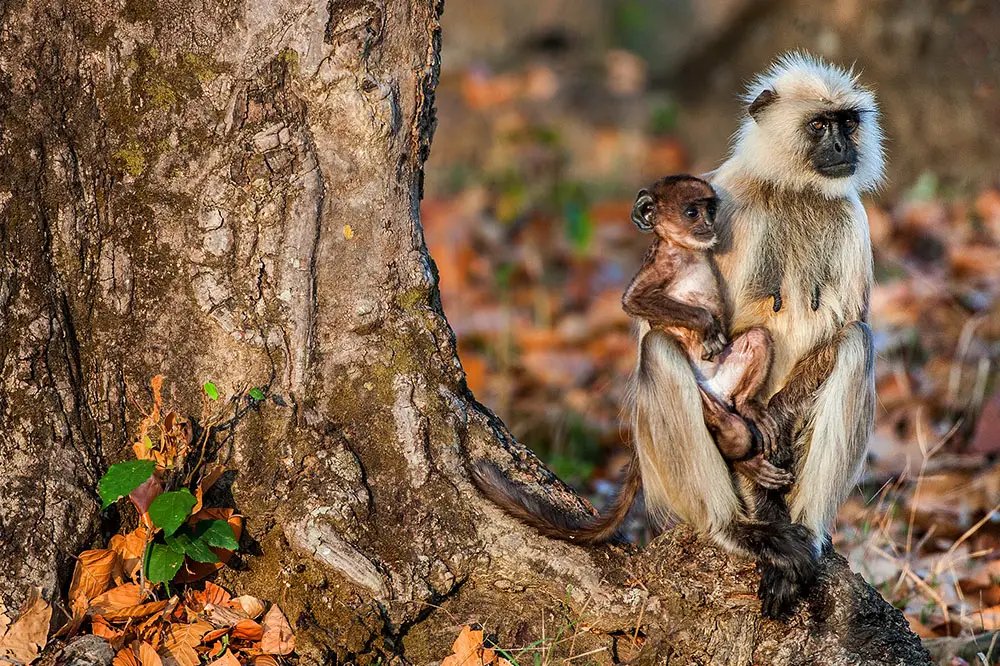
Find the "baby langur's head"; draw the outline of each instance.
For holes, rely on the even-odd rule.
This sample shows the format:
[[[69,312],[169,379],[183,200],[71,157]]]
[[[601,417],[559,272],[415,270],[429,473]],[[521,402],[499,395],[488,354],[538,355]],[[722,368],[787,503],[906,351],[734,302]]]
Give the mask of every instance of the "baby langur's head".
[[[657,181],[648,189],[640,190],[632,210],[631,219],[641,231],[652,231],[663,241],[682,247],[700,251],[710,249],[717,241],[714,224],[718,200],[710,184],[703,180],[687,175],[667,176]]]

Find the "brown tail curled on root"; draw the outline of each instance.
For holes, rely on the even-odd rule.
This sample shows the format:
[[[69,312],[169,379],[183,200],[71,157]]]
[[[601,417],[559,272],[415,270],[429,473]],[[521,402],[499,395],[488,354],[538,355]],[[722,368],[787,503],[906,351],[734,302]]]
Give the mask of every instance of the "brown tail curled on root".
[[[475,484],[484,495],[514,517],[537,530],[545,536],[587,544],[594,544],[616,539],[619,528],[625,519],[641,486],[641,475],[638,461],[633,458],[629,465],[617,494],[608,509],[599,516],[587,518],[570,516],[563,510],[552,507],[518,487],[504,476],[491,462],[479,461],[472,466],[471,477]]]

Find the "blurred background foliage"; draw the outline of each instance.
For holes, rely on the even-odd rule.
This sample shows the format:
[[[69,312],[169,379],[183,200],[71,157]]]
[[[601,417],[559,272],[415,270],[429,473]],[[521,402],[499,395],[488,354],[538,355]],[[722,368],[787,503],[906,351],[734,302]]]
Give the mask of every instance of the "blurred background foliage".
[[[428,245],[439,268],[442,298],[472,390],[564,478],[602,503],[627,456],[628,428],[619,417],[637,345],[619,299],[650,241],[627,220],[634,192],[665,173],[709,171],[722,161],[741,109],[737,98],[747,80],[782,52],[800,47],[859,70],[880,98],[888,141],[889,185],[867,201],[878,279],[872,309],[877,348],[878,418],[869,467],[858,493],[841,510],[835,542],[864,576],[905,611],[917,633],[932,638],[1000,629],[1000,466],[1000,399],[994,390],[1000,335],[1000,35],[1000,2],[978,1],[878,0],[448,0],[444,16],[443,67],[437,100],[439,122],[428,167],[422,213]]]

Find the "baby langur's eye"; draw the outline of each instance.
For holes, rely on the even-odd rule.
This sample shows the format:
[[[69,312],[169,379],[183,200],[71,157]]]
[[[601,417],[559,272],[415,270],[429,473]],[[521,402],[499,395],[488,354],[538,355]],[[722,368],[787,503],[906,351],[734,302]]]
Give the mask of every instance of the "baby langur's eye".
[[[690,206],[685,210],[684,214],[689,218],[693,220],[697,218],[699,213],[697,206]]]

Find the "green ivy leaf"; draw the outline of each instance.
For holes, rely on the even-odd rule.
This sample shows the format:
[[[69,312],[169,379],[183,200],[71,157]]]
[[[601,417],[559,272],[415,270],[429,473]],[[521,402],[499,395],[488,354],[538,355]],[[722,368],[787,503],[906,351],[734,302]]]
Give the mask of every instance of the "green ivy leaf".
[[[198,522],[195,526],[194,533],[195,537],[214,547],[234,551],[238,548],[238,542],[236,539],[235,534],[228,522],[224,520],[204,520]]]
[[[154,542],[151,546],[146,568],[146,578],[152,583],[165,583],[171,581],[183,563],[184,555],[176,552],[165,544]]]
[[[155,498],[149,506],[148,513],[154,525],[163,529],[165,535],[172,535],[184,522],[190,514],[197,501],[188,489],[183,488],[177,491],[165,492]]]
[[[199,538],[193,537],[188,527],[184,527],[172,536],[164,537],[167,543],[176,553],[180,548],[180,552],[185,554],[193,560],[197,562],[208,563],[215,563],[219,561],[218,557],[209,548],[208,544]]]
[[[249,396],[255,400],[259,402],[260,401],[264,401],[265,397],[264,393],[261,388],[255,387],[249,391]]]
[[[99,494],[103,501],[102,510],[139,487],[152,475],[156,467],[155,461],[149,460],[132,460],[119,463],[111,466],[99,482],[98,489]]]
[[[204,383],[203,388],[207,396],[213,401],[219,399],[219,393],[217,388],[215,384],[209,381]]]

